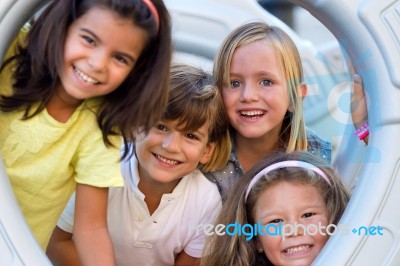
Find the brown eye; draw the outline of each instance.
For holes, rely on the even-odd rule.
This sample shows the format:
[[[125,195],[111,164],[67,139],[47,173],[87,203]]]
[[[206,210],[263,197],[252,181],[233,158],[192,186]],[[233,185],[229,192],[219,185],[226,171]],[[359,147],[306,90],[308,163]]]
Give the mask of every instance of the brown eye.
[[[162,131],[167,131],[167,129],[164,125],[160,124],[155,125],[155,128]]]
[[[84,41],[90,45],[94,46],[95,45],[95,41],[90,37],[85,35],[81,35],[81,36],[84,40]]]
[[[195,134],[189,133],[185,135],[187,136],[186,137],[190,139],[196,140],[199,139]]]
[[[307,218],[311,217],[315,215],[315,213],[306,213],[302,216],[306,218]]]
[[[268,224],[277,224],[281,222],[283,222],[283,220],[281,219],[275,219],[273,220],[268,222]]]
[[[126,58],[120,55],[116,55],[115,57],[117,61],[122,62],[120,63],[128,64],[128,60],[126,60]]]

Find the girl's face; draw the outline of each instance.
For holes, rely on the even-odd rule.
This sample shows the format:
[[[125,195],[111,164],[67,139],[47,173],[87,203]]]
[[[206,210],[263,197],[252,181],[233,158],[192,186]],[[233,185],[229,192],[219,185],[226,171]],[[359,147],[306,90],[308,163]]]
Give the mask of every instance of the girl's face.
[[[92,7],[83,15],[74,21],[69,27],[64,45],[64,63],[60,75],[62,86],[60,92],[64,98],[72,103],[81,101],[84,99],[105,95],[113,91],[125,80],[137,61],[145,45],[147,36],[146,32],[142,29],[133,24],[131,20],[122,18],[116,13],[108,9],[97,7]]]
[[[222,95],[229,119],[230,123],[241,136],[248,138],[257,138],[274,135],[275,136],[279,135],[284,116],[289,106],[287,91],[286,81],[279,68],[274,49],[264,41],[257,41],[236,49],[233,55],[230,68],[230,82],[229,86],[223,88]]]
[[[209,123],[207,123],[194,132],[183,132],[177,129],[178,121],[161,121],[151,129],[147,135],[141,134],[137,137],[136,146],[136,153],[139,163],[139,172],[140,178],[152,182],[156,187],[158,183],[164,185],[170,182],[174,182],[195,170],[199,163],[203,164],[207,163],[211,156],[215,146],[215,143],[209,143]]]
[[[281,221],[285,233],[274,237],[272,227],[268,231],[273,233],[271,235],[259,236],[258,243],[272,264],[277,265],[310,265],[328,240],[328,236],[325,230],[321,230],[322,234],[315,231],[316,226],[321,225],[321,228],[325,228],[329,222],[329,217],[327,207],[321,194],[315,186],[291,183],[283,181],[268,188],[261,193],[255,205],[255,220],[257,224],[258,220],[263,225],[273,224],[277,227]],[[297,226],[298,230],[294,230],[296,224],[305,226],[303,227]]]

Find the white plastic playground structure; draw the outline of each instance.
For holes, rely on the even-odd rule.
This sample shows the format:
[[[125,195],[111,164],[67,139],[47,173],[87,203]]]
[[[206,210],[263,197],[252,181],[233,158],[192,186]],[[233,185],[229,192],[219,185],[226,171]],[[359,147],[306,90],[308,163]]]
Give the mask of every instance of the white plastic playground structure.
[[[370,99],[369,121],[371,128],[371,135],[367,149],[352,135],[354,128],[348,120],[349,98],[347,93],[350,77],[346,64],[338,68],[338,63],[326,53],[321,53],[312,44],[301,39],[284,23],[261,8],[255,0],[164,0],[173,18],[173,29],[175,48],[182,58],[203,58],[203,67],[208,67],[221,41],[233,28],[246,21],[260,19],[284,29],[295,41],[301,53],[305,72],[305,78],[313,93],[305,101],[306,124],[328,139],[342,138],[333,163],[344,178],[345,182],[354,188],[350,203],[340,223],[349,227],[348,236],[333,235],[314,263],[314,265],[400,265],[400,212],[396,210],[396,205],[400,200],[400,179],[399,172],[400,144],[397,137],[400,133],[400,107],[397,103],[400,98],[400,0],[290,0],[294,3],[306,9],[330,29],[355,66],[357,71],[362,77],[366,91]],[[16,203],[0,159],[0,265],[51,265],[31,234]],[[45,0],[0,0],[0,58],[2,58],[9,44],[22,25],[48,1]],[[383,236],[371,233],[358,235],[350,230],[362,227],[379,226],[383,228]]]

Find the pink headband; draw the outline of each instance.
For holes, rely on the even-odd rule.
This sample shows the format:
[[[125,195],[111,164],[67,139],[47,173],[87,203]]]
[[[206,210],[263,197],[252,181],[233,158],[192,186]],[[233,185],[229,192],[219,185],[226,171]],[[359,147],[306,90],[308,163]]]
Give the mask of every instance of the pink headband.
[[[154,18],[157,26],[157,31],[159,28],[159,16],[157,10],[154,5],[150,0],[142,0],[143,3],[147,6]]]
[[[273,164],[265,168],[255,175],[249,184],[245,195],[245,202],[247,199],[248,195],[250,191],[253,187],[256,182],[257,182],[263,177],[272,171],[277,169],[291,167],[295,167],[302,168],[310,170],[319,175],[330,185],[331,185],[330,181],[327,175],[321,170],[317,167],[309,163],[302,161],[298,161],[292,160],[290,161],[284,161]]]

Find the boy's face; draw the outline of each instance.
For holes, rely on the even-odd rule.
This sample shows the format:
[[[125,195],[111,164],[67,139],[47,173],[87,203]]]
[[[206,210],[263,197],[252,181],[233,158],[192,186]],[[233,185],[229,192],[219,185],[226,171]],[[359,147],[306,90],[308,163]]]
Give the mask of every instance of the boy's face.
[[[272,232],[258,238],[258,245],[264,252],[273,265],[310,265],[326,243],[329,235],[324,230],[329,222],[329,217],[327,208],[324,199],[318,189],[311,185],[304,185],[282,181],[272,186],[261,192],[255,205],[255,223],[259,222],[265,226],[270,226],[267,232]],[[275,234],[274,229],[278,228],[280,222],[282,227],[280,236]],[[316,231],[320,224],[322,230]]]
[[[147,135],[142,134],[138,135],[136,142],[136,153],[139,163],[139,169],[140,181],[145,180],[152,183],[163,185],[170,182],[175,183],[177,179],[181,178],[195,170],[199,163],[203,164],[207,163],[211,156],[214,149],[214,143],[209,143],[209,123],[207,123],[194,132],[181,132],[177,127],[178,121],[161,121],[151,129]]]

